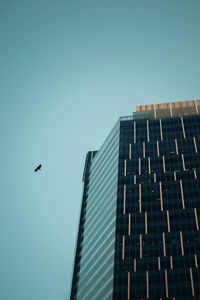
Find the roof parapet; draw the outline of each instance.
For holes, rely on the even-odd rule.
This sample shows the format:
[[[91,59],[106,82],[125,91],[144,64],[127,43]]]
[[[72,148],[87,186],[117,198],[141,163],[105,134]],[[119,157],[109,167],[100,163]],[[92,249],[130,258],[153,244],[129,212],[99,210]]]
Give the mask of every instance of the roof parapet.
[[[133,113],[133,118],[136,119],[146,119],[144,118],[153,119],[167,118],[174,117],[187,116],[199,114],[200,110],[200,100],[188,100],[190,101],[172,102],[164,103],[149,105],[140,105],[136,107],[136,112]]]

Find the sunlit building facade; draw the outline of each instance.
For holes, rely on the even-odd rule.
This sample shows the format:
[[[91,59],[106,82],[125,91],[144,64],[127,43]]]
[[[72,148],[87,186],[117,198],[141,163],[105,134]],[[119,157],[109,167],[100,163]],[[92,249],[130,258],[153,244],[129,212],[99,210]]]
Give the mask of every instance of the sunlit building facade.
[[[71,293],[71,300],[110,299],[116,300],[149,299],[170,299],[174,300],[195,299],[200,299],[200,233],[199,229],[200,205],[200,100],[175,102],[152,105],[138,106],[135,113],[130,116],[120,118],[98,152],[93,150],[87,154],[83,176],[84,186]]]

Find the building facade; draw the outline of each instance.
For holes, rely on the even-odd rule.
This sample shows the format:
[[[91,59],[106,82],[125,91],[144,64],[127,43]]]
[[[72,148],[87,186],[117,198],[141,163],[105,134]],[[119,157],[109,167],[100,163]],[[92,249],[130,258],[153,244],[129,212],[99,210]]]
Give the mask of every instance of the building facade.
[[[84,186],[71,293],[71,300],[110,299],[116,300],[149,299],[170,299],[174,300],[183,299],[200,299],[200,233],[199,229],[200,205],[200,100],[196,100],[143,106],[138,106],[135,113],[131,116],[120,118],[98,152],[92,151],[87,153],[83,177]]]

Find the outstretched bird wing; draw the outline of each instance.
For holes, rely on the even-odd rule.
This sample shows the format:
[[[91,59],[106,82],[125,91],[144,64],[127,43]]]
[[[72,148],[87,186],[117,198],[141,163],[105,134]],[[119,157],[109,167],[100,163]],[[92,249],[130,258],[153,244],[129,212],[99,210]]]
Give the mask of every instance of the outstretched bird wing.
[[[41,169],[42,164],[41,166],[41,164],[38,166],[37,167],[34,171],[36,172]]]

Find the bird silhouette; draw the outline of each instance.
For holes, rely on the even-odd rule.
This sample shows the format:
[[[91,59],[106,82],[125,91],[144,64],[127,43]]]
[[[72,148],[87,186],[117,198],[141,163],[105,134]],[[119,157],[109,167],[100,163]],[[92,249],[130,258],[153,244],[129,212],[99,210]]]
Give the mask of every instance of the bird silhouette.
[[[38,165],[34,171],[37,172],[39,170],[41,170],[42,165],[40,163],[39,167]]]

